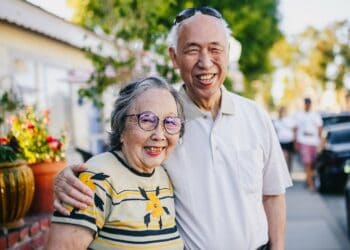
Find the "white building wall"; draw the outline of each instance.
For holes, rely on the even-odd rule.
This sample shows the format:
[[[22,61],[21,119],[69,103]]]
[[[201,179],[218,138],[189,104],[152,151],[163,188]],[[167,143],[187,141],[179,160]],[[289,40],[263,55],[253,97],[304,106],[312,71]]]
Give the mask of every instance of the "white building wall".
[[[48,38],[40,34],[29,31],[7,23],[0,22],[0,92],[10,85],[14,85],[18,89],[25,103],[31,105],[37,105],[39,110],[49,108],[51,115],[51,130],[53,134],[58,133],[63,127],[69,131],[72,145],[88,150],[90,142],[88,126],[88,105],[78,106],[78,90],[81,84],[70,82],[69,73],[72,71],[80,71],[91,72],[92,67],[89,61],[81,50],[53,39]]]

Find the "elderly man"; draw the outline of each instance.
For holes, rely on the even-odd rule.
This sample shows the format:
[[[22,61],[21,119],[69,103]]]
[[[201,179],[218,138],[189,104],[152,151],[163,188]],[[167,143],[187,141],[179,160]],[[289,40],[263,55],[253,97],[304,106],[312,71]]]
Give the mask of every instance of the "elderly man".
[[[285,189],[292,184],[279,143],[268,115],[252,101],[226,91],[222,85],[227,73],[230,31],[226,23],[219,12],[209,7],[185,9],[176,18],[169,36],[170,47],[169,51],[174,67],[178,69],[184,82],[180,93],[183,100],[186,119],[184,138],[164,165],[174,184],[176,213],[179,230],[185,242],[186,249],[280,249],[284,249],[286,215],[285,198]],[[88,202],[90,191],[76,180],[72,171],[80,171],[83,167],[69,168],[56,179],[56,196],[62,201],[78,207],[85,207],[80,201]],[[57,199],[54,206],[61,212],[66,211]]]

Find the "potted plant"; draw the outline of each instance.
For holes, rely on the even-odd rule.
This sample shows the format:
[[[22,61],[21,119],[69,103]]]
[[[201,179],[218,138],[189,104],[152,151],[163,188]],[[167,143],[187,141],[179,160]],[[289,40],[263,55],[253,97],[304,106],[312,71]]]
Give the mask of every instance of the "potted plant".
[[[18,142],[20,156],[27,161],[34,174],[35,184],[35,191],[30,213],[49,213],[53,211],[53,185],[54,177],[59,171],[65,167],[65,151],[67,143],[67,135],[62,131],[58,137],[54,137],[49,131],[49,111],[46,110],[40,114],[36,113],[33,107],[26,107],[23,111],[18,113],[10,119],[11,127],[10,135],[16,138]]]
[[[29,168],[25,161],[20,159],[19,148],[17,141],[14,137],[0,137],[0,202],[0,228],[4,227],[9,228],[18,227],[23,225],[23,218],[30,207],[33,198],[34,190],[34,177],[31,168]]]

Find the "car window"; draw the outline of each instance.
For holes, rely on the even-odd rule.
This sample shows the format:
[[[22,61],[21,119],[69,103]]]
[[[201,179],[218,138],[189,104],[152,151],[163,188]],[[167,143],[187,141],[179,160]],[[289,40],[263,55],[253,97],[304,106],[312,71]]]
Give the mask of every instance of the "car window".
[[[332,116],[330,117],[325,117],[321,118],[323,119],[323,126],[327,126],[340,123],[350,122],[350,116]]]
[[[339,131],[335,131],[329,132],[329,133],[327,137],[328,142],[332,144],[350,143],[350,130],[341,130]]]

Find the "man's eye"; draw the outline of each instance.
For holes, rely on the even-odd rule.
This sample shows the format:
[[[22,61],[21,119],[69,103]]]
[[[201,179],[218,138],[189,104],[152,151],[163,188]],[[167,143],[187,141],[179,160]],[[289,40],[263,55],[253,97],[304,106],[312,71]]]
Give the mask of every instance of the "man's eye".
[[[210,51],[212,51],[212,53],[218,54],[222,52],[222,49],[216,48],[214,48]]]
[[[197,49],[190,49],[186,51],[186,54],[195,54],[199,53],[199,50]]]

